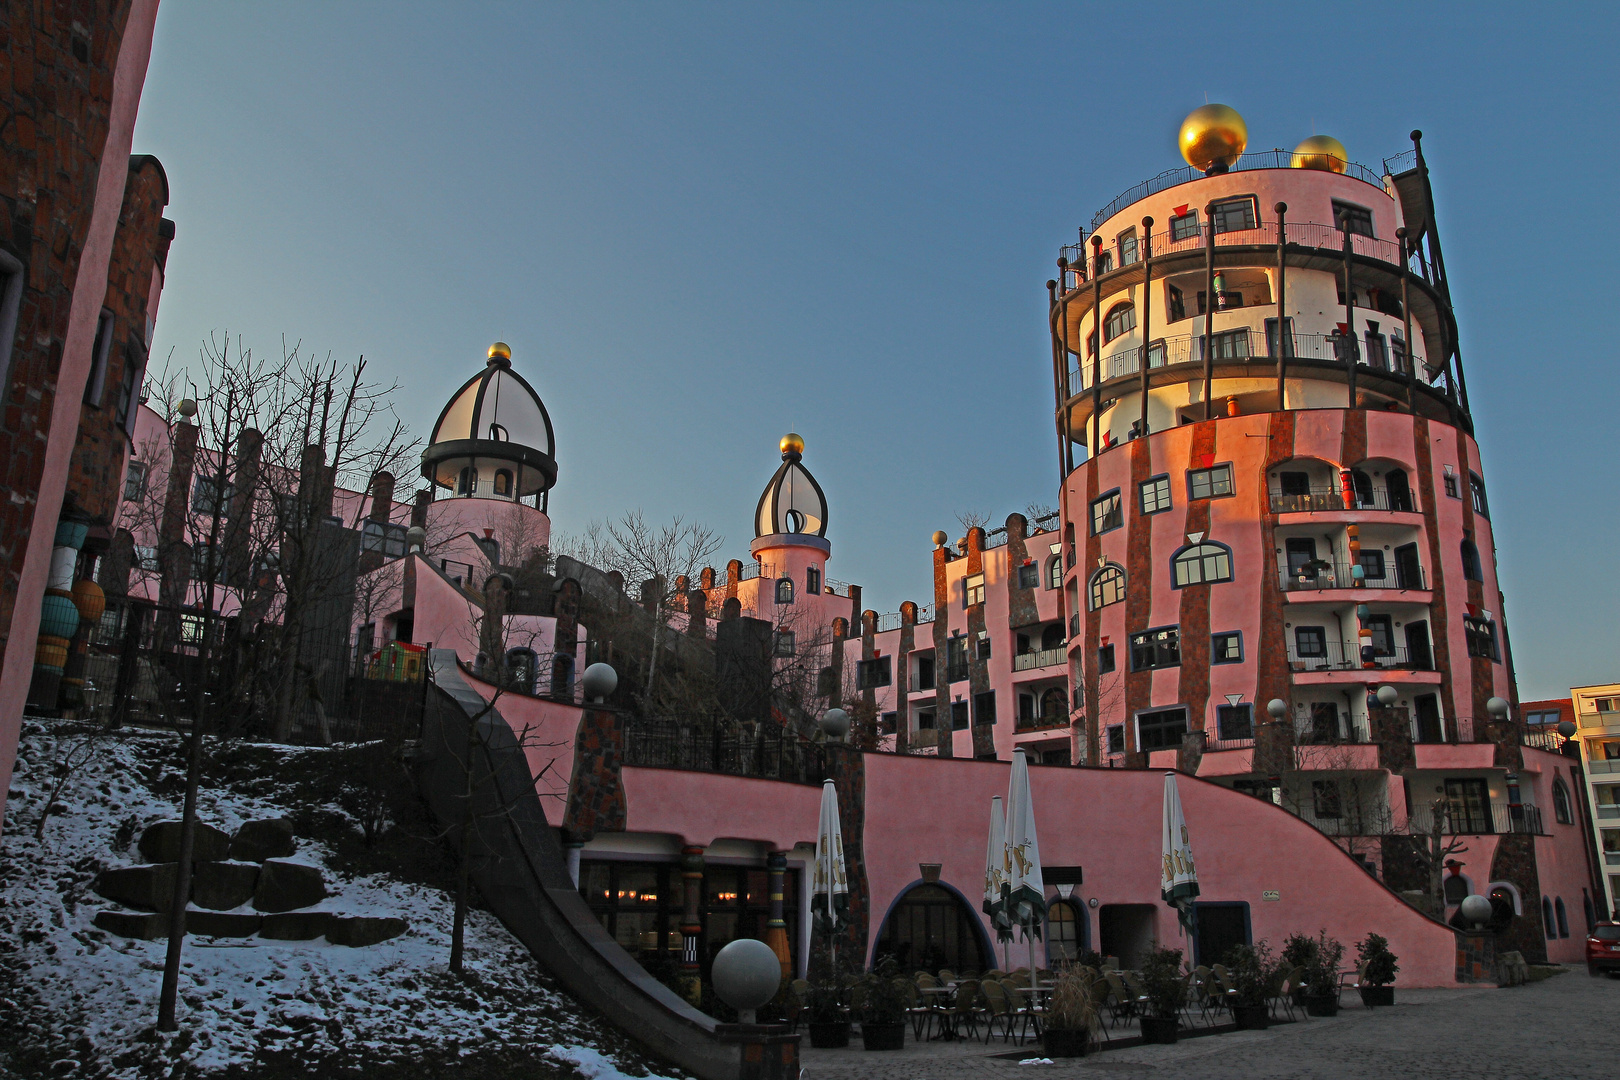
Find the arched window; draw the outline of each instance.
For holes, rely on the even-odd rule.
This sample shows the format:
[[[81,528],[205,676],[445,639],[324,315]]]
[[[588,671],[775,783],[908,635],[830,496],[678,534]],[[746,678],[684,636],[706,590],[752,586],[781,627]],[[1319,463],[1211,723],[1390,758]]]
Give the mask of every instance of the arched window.
[[[1125,600],[1126,578],[1124,570],[1117,565],[1110,563],[1099,569],[1090,579],[1090,609],[1096,610]]]
[[[1052,687],[1045,691],[1040,697],[1040,715],[1043,719],[1052,720],[1060,720],[1066,716],[1068,707],[1066,691],[1058,687]]]
[[[1464,577],[1468,580],[1483,582],[1483,578],[1478,549],[1472,540],[1464,538],[1460,545],[1462,565]]]
[[[1078,957],[1084,938],[1080,916],[1072,903],[1063,899],[1055,899],[1050,903],[1048,911],[1048,957],[1050,961],[1073,961]]]
[[[783,577],[776,582],[775,593],[775,602],[779,605],[789,605],[794,603],[794,583],[791,578]]]
[[[532,650],[525,648],[509,650],[506,659],[509,689],[525,694],[533,694],[537,664],[537,656]]]
[[[1552,902],[1549,897],[1542,897],[1543,918],[1546,937],[1551,940],[1557,937],[1557,932]]]
[[[1110,341],[1135,328],[1136,320],[1134,305],[1128,302],[1123,302],[1114,306],[1107,314],[1104,324],[1104,342]]]
[[[1473,890],[1470,880],[1466,876],[1459,874],[1448,874],[1445,878],[1443,884],[1443,898],[1446,906],[1454,906],[1460,904],[1463,899],[1472,894]]]
[[[457,494],[462,495],[471,495],[477,490],[477,470],[470,466],[462,469],[458,477]]]
[[[1555,778],[1552,791],[1555,822],[1562,824],[1573,824],[1572,808],[1569,790],[1561,778]]]
[[[513,481],[513,475],[510,470],[500,469],[495,474],[493,482],[493,493],[498,496],[505,497],[510,497],[512,493]]]
[[[1048,587],[1054,590],[1062,588],[1063,568],[1061,558],[1053,554],[1048,563]]]
[[[1178,551],[1173,558],[1173,587],[1178,588],[1190,585],[1224,582],[1232,580],[1233,573],[1230,547],[1214,542],[1206,541],[1185,547]]]
[[[1557,897],[1554,904],[1558,933],[1559,938],[1566,938],[1570,937],[1566,907],[1562,897]]]

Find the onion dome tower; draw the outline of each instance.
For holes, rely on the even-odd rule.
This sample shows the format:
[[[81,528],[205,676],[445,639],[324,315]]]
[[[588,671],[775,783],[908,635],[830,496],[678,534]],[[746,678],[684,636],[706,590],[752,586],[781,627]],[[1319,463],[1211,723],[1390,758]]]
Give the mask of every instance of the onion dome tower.
[[[549,491],[556,481],[557,467],[554,457],[554,432],[546,409],[533,387],[512,368],[510,346],[498,341],[489,348],[486,368],[460,387],[442,411],[434,427],[429,446],[422,453],[422,477],[456,497],[524,502],[546,512]]]
[[[804,440],[793,432],[779,440],[782,462],[767,484],[757,504],[755,524],[756,537],[749,551],[776,579],[776,604],[793,604],[797,588],[809,596],[822,593],[824,565],[830,555],[830,543],[826,540],[827,506],[824,491],[802,463]]]

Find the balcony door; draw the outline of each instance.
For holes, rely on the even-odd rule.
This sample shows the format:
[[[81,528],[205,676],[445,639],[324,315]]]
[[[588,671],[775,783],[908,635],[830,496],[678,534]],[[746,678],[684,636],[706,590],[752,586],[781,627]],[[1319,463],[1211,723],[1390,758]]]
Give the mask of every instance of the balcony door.
[[[1404,628],[1409,666],[1414,670],[1427,671],[1433,668],[1430,646],[1429,631],[1426,621],[1409,622]]]
[[[1316,561],[1316,547],[1314,538],[1288,538],[1285,542],[1288,577],[1292,580],[1298,579],[1303,571],[1306,579],[1314,579],[1316,575],[1315,567],[1305,571],[1305,568]]]
[[[1407,475],[1403,469],[1390,469],[1385,476],[1389,499],[1389,509],[1396,511],[1413,512],[1413,503]]]
[[[1451,827],[1446,831],[1457,834],[1487,834],[1492,833],[1489,795],[1486,780],[1478,778],[1447,778],[1445,782],[1445,793]]]
[[[1414,710],[1417,724],[1417,735],[1419,743],[1444,743],[1444,731],[1437,698],[1435,694],[1424,694],[1413,697]],[[1425,646],[1426,648],[1427,631],[1424,627]]]
[[[1422,574],[1417,545],[1413,543],[1397,547],[1393,552],[1398,586],[1402,589],[1422,589]]]

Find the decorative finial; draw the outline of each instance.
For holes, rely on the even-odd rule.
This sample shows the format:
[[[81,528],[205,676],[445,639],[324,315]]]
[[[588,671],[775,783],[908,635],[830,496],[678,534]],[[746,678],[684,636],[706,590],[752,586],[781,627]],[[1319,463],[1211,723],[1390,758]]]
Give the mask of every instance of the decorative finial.
[[[805,444],[803,438],[796,433],[790,432],[782,437],[779,443],[779,448],[784,459],[791,457],[796,458],[802,456]]]
[[[1247,144],[1248,135],[1245,121],[1235,109],[1223,104],[1205,104],[1188,115],[1180,129],[1179,145],[1184,158],[1188,163],[1210,175],[1224,173],[1238,160]]]
[[[948,534],[942,530],[936,530],[932,535],[932,541],[936,547],[941,547],[948,541]]]
[[[1336,139],[1325,135],[1312,135],[1299,143],[1293,151],[1292,167],[1344,173],[1347,167],[1347,153],[1343,144]]]
[[[503,367],[510,367],[511,351],[510,346],[504,342],[497,341],[490,346],[487,354],[490,362]]]

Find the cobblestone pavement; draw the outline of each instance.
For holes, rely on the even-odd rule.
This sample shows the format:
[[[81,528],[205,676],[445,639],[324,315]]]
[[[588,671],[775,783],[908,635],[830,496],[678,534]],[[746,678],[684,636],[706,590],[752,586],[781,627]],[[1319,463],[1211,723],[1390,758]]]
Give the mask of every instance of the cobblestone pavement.
[[[865,1052],[856,1035],[849,1050],[818,1050],[804,1046],[802,1080],[949,1080],[972,1077],[1018,1077],[1027,1080],[1114,1076],[1202,1080],[1390,1080],[1395,1078],[1465,1076],[1473,1080],[1505,1080],[1615,1076],[1616,1018],[1620,1016],[1620,980],[1588,977],[1580,968],[1568,972],[1527,987],[1509,989],[1397,990],[1395,1007],[1367,1010],[1346,996],[1346,1007],[1334,1018],[1308,1019],[1258,1032],[1233,1032],[1181,1041],[1173,1046],[1144,1046],[1092,1054],[1084,1059],[1029,1067],[996,1055],[1016,1050],[1016,1044],[970,1042],[913,1044],[908,1028],[905,1051]],[[1040,1052],[1031,1044],[1024,1057]]]

